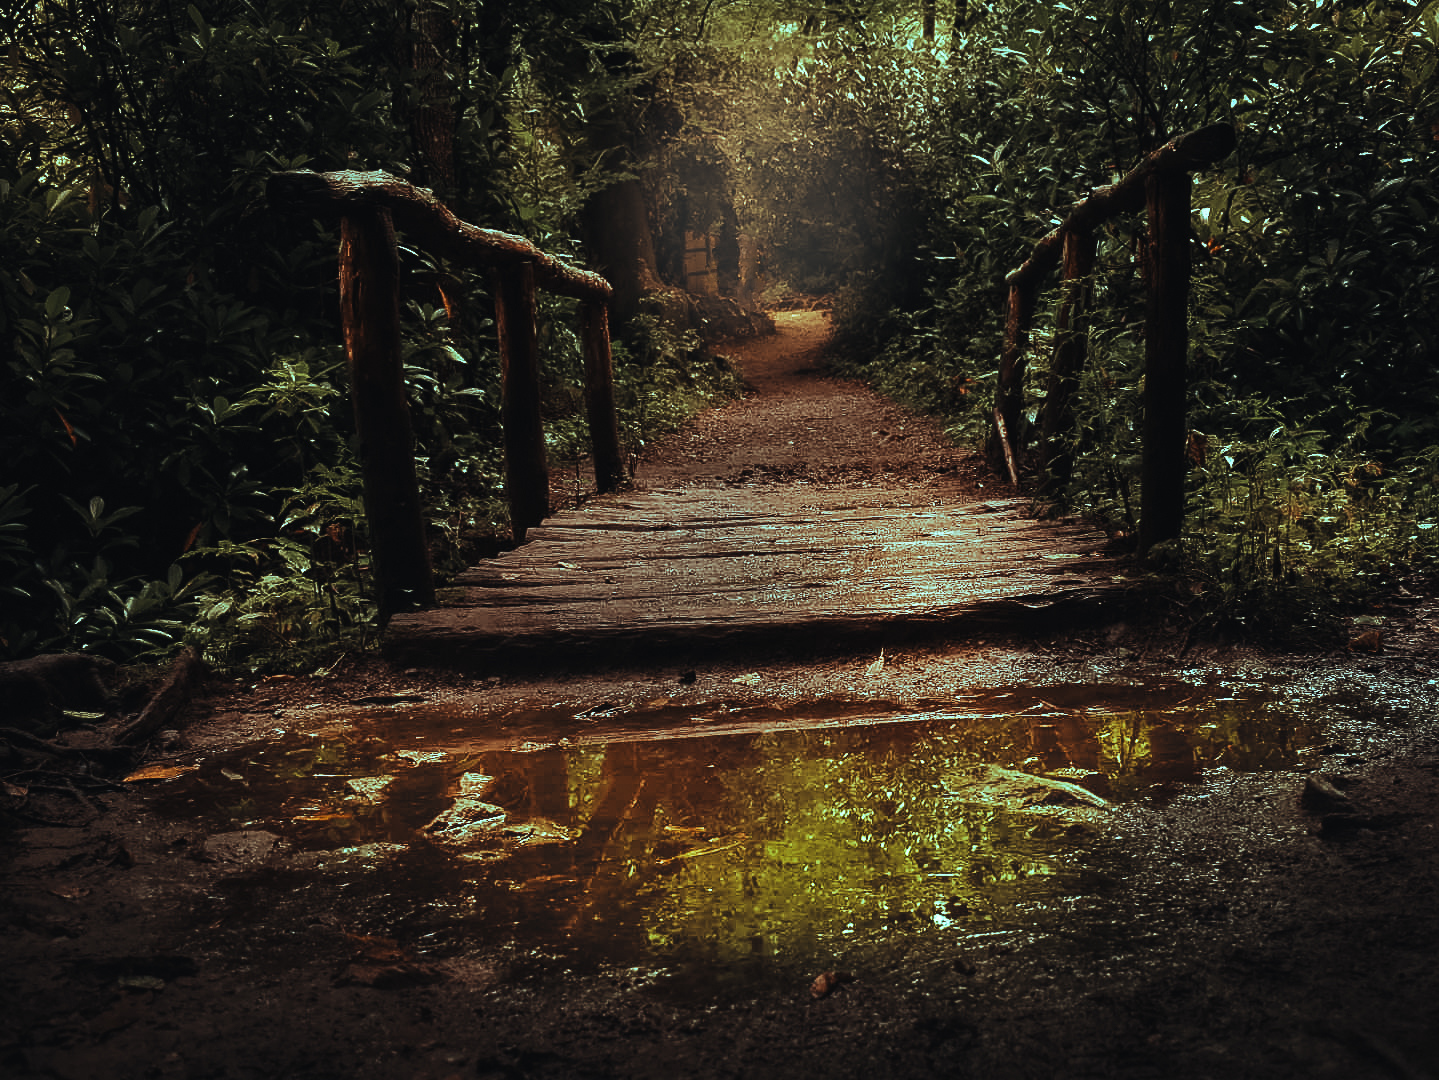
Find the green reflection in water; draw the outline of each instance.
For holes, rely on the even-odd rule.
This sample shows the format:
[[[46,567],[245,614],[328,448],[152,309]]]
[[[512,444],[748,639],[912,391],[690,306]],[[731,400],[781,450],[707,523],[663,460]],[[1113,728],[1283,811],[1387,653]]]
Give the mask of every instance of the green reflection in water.
[[[1106,812],[1080,805],[1040,805],[1000,786],[976,796],[972,772],[977,762],[1072,780],[1110,798],[1132,797],[1201,779],[1201,770],[1218,765],[1239,769],[1287,766],[1322,735],[1319,722],[1266,699],[1218,699],[1175,685],[1162,690],[1084,686],[979,695],[942,715],[852,722],[852,706],[833,727],[819,714],[788,730],[742,730],[722,736],[648,737],[617,731],[586,744],[525,751],[499,750],[453,716],[410,710],[372,716],[333,739],[288,738],[205,766],[176,785],[165,801],[225,828],[269,828],[286,835],[303,852],[355,851],[367,844],[407,844],[401,862],[377,866],[372,885],[389,933],[403,936],[407,919],[459,950],[478,942],[619,963],[832,965],[854,951],[900,947],[926,933],[967,935],[1023,925],[1026,911],[1094,890],[1079,852]],[[484,805],[503,809],[504,823],[454,844],[422,830],[427,822],[481,788]],[[327,863],[295,857],[295,864],[323,876]]]

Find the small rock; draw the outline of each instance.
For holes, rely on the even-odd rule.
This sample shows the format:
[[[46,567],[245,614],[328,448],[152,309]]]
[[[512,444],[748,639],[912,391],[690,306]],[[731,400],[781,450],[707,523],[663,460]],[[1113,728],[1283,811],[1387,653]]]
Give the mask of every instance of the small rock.
[[[1353,806],[1349,798],[1335,786],[1334,778],[1315,772],[1308,777],[1300,797],[1300,805],[1306,811],[1313,814],[1334,813],[1349,813],[1353,811]]]

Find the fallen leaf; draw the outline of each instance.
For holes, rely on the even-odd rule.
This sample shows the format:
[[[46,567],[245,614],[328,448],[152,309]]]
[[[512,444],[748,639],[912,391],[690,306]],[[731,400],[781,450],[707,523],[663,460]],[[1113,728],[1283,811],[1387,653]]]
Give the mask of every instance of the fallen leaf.
[[[126,975],[119,978],[118,985],[122,988],[140,990],[152,990],[156,991],[163,990],[166,984],[162,979],[154,975]]]
[[[394,756],[399,759],[415,766],[426,764],[434,764],[446,761],[450,756],[448,752],[442,751],[414,751],[402,750],[395,752]]]
[[[815,978],[810,988],[811,997],[817,1000],[825,998],[841,986],[854,980],[852,973],[837,971],[827,971]]]
[[[378,936],[354,934],[346,932],[345,936],[354,948],[357,958],[383,962],[400,961],[408,961],[412,958],[394,939]]]
[[[151,781],[169,780],[199,769],[198,764],[184,765],[172,765],[154,764],[137,770],[124,778],[124,782]]]
[[[345,933],[355,951],[356,962],[350,964],[340,978],[340,982],[380,989],[389,989],[428,984],[443,981],[448,975],[439,965],[418,960],[392,938]]]
[[[1351,651],[1379,652],[1382,648],[1382,631],[1375,629],[1358,635],[1349,641],[1347,648]]]
[[[376,989],[393,989],[438,983],[444,981],[448,977],[444,969],[435,964],[404,962],[395,964],[380,965],[366,964],[351,964],[341,976],[340,982],[344,984],[364,986]]]

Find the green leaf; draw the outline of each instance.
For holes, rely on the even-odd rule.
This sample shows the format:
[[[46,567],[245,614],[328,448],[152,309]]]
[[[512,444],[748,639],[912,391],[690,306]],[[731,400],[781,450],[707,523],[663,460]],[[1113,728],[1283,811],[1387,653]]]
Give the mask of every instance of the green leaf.
[[[66,309],[70,299],[71,292],[68,286],[60,286],[52,291],[48,296],[45,303],[46,316],[53,322],[58,321]]]

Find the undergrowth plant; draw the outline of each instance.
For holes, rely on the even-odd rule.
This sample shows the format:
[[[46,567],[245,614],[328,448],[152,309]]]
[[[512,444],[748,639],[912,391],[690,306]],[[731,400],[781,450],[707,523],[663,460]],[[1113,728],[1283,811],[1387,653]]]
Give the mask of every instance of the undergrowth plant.
[[[1430,569],[1439,555],[1439,447],[1386,463],[1363,449],[1363,436],[1373,417],[1361,417],[1338,448],[1321,426],[1289,425],[1271,405],[1250,402],[1251,431],[1209,440],[1193,471],[1187,531],[1183,540],[1184,569],[1191,578],[1198,618],[1213,623],[1226,622],[1268,633],[1342,614],[1410,575]]]

